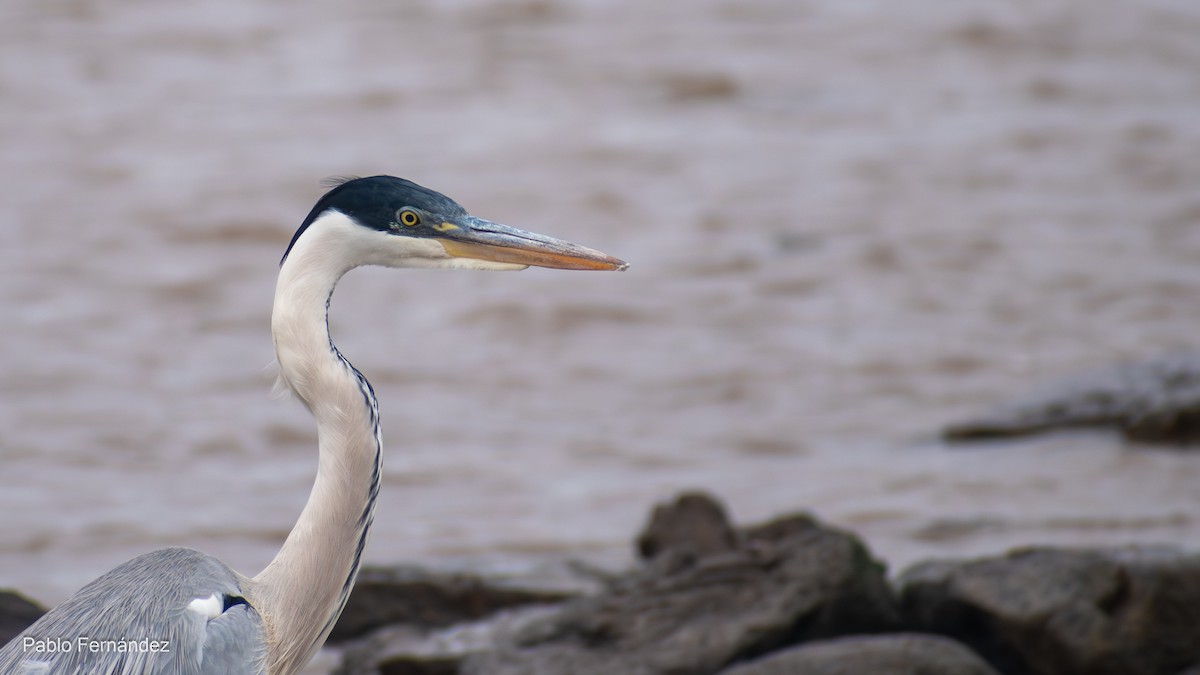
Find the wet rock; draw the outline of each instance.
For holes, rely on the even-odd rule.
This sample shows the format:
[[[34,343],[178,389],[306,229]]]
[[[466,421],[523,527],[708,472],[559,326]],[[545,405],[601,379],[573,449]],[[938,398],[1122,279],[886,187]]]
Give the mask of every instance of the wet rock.
[[[881,564],[875,561],[863,544],[849,534],[828,528],[801,514],[737,532],[735,548],[694,555],[704,546],[688,546],[685,538],[673,539],[672,550],[688,550],[688,555],[659,555],[646,567],[617,582],[599,595],[568,601],[558,612],[523,629],[508,648],[469,656],[462,665],[464,674],[571,673],[578,675],[602,674],[713,673],[730,664],[799,642],[850,633],[868,633],[896,629],[900,616]],[[700,540],[711,542],[710,530],[701,528]]]
[[[0,590],[0,645],[6,644],[42,616],[47,611],[40,606],[16,592],[7,590]]]
[[[679,495],[673,502],[655,505],[649,521],[637,539],[638,551],[643,558],[651,559],[666,553],[685,556],[704,556],[735,549],[737,536],[722,505],[712,497],[702,493],[690,492]]]
[[[765,657],[721,671],[720,675],[857,675],[871,673],[891,675],[999,675],[992,667],[962,644],[944,637],[920,634],[903,633],[878,636],[854,636],[810,643],[773,653]]]
[[[900,576],[901,600],[910,625],[918,630],[948,635],[968,645],[1003,673],[1014,675],[1157,675],[1174,673],[1200,661],[1200,556],[1183,554],[1170,549],[1134,548],[1101,550],[1030,549],[1000,557],[967,562],[933,562],[918,564]]]
[[[1119,429],[1130,439],[1144,442],[1174,444],[1200,442],[1200,354],[1168,354],[1148,361],[1123,364],[1087,373],[1053,385],[1021,402],[1004,406],[982,417],[949,426],[942,431],[946,440],[961,441],[1028,435],[1065,428],[1094,427],[1111,427]]]
[[[362,636],[377,628],[391,624],[406,624],[424,629],[446,627],[461,623],[479,620],[505,609],[527,605],[558,603],[579,593],[574,589],[529,587],[503,583],[468,574],[436,573],[409,566],[398,566],[389,568],[369,567],[362,570],[343,612],[329,637],[330,644]]]

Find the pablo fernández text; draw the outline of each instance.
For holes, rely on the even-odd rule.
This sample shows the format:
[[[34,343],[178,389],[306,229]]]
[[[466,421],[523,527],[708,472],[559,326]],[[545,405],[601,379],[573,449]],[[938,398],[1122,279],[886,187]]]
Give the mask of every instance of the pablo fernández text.
[[[164,639],[160,640],[147,638],[137,639],[120,638],[114,639],[105,639],[88,636],[79,636],[73,639],[61,638],[38,638],[26,636],[21,639],[23,652],[48,654],[59,653],[170,653],[170,640]]]

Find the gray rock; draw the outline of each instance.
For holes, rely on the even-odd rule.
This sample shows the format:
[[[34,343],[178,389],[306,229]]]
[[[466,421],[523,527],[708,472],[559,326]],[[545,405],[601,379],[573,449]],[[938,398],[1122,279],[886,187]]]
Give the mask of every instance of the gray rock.
[[[948,635],[968,645],[1002,672],[1012,675],[1157,675],[1176,672],[1200,660],[1200,557],[1158,547],[1097,550],[1030,549],[1002,557],[966,562],[933,562],[918,564],[900,576],[901,600],[910,625],[917,630]]]
[[[1170,444],[1186,444],[1200,441],[1200,354],[1185,353],[1166,355],[1146,361],[1122,364],[1086,373],[1049,386],[1019,402],[1003,406],[981,417],[950,425],[942,431],[947,440],[962,441],[1028,435],[1065,428],[1108,427],[1119,429],[1130,439],[1144,442]]]
[[[648,567],[621,580],[599,595],[569,601],[558,612],[520,632],[511,648],[468,656],[461,671],[466,674],[570,673],[574,675],[715,673],[726,665],[802,641],[844,634],[894,630],[899,624],[899,614],[882,567],[855,537],[824,526],[801,514],[740,531],[735,549],[707,554],[660,555]]]
[[[0,590],[0,645],[6,644],[42,616],[47,610],[14,591]]]
[[[721,675],[857,675],[870,674],[893,675],[997,675],[996,671],[982,659],[960,643],[943,637],[920,634],[904,633],[878,636],[853,636],[810,643],[773,653],[760,659],[721,671]]]
[[[366,637],[345,645],[340,666],[332,675],[370,675],[402,673],[408,675],[454,675],[458,673],[461,661],[471,653],[490,650],[513,643],[515,634],[531,622],[546,615],[553,609],[541,606],[526,606],[502,611],[483,620],[441,628],[430,628],[404,624],[391,625],[378,630]]]
[[[655,506],[649,521],[637,539],[638,550],[643,558],[652,559],[663,554],[691,556],[704,556],[735,549],[737,542],[737,535],[721,504],[706,494],[694,492],[680,494],[673,502]]]
[[[334,644],[364,635],[380,627],[391,624],[406,624],[424,630],[480,620],[505,609],[527,605],[556,603],[579,594],[569,589],[533,587],[504,583],[469,574],[437,573],[410,566],[369,567],[362,570],[343,612],[329,637],[329,642]]]

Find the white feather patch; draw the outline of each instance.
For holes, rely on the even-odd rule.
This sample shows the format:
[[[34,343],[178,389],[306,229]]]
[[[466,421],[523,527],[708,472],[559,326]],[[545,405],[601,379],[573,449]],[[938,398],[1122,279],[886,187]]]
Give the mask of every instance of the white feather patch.
[[[223,603],[218,593],[205,598],[196,598],[189,603],[188,609],[201,615],[208,619],[212,619],[218,616],[222,613]]]

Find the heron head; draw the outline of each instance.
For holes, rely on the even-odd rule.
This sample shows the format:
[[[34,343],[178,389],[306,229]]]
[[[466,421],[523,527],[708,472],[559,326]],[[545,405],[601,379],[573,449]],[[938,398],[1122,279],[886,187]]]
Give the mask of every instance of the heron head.
[[[335,186],[319,200],[294,236],[288,249],[289,253],[305,232],[312,228],[341,227],[357,245],[349,248],[355,256],[351,265],[379,265],[395,267],[433,267],[499,270],[522,269],[529,266],[587,270],[624,270],[628,264],[601,252],[565,241],[517,229],[472,216],[458,203],[446,196],[406,180],[390,176],[349,179]]]

